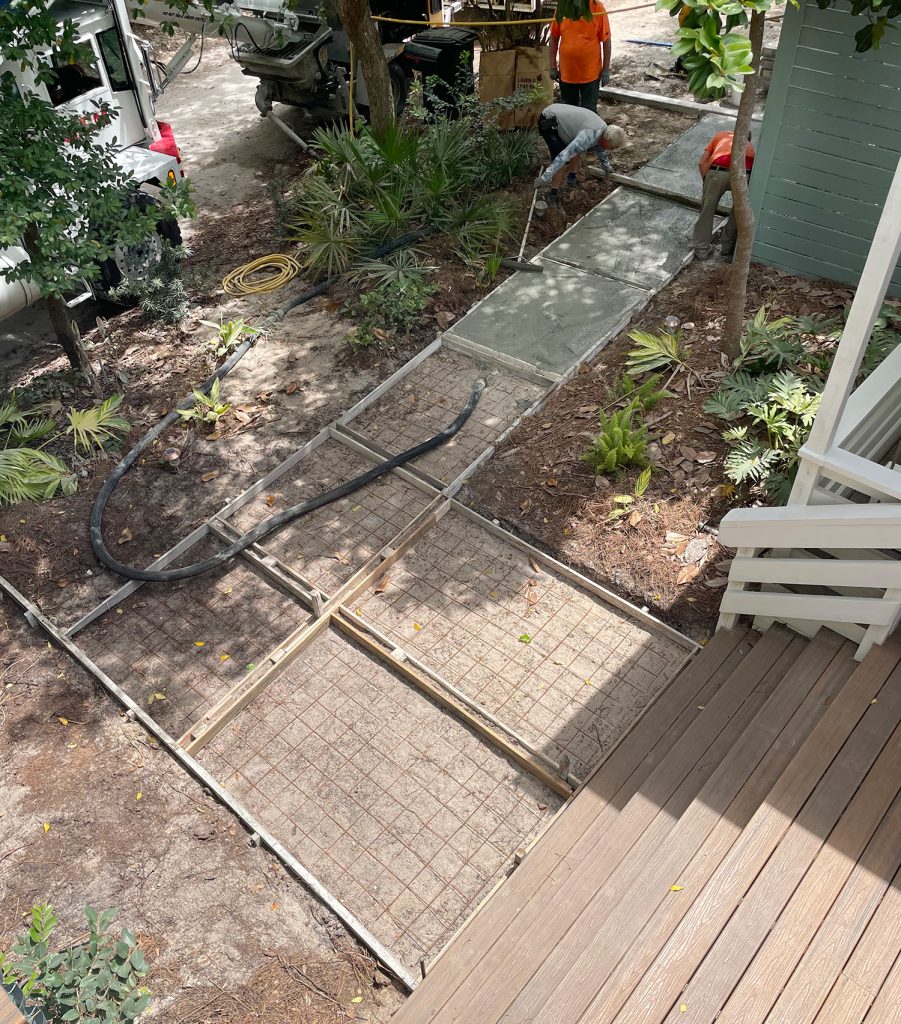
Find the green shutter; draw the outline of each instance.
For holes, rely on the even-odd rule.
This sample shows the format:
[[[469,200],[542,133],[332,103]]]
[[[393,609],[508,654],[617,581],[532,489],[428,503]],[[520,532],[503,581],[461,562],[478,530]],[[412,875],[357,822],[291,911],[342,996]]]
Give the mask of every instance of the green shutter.
[[[901,42],[888,32],[881,48],[862,55],[854,53],[854,34],[864,22],[850,14],[850,4],[821,11],[813,0],[802,0],[799,8],[787,5],[751,183],[751,196],[758,224],[753,257],[780,269],[808,276],[822,276],[857,284],[901,151]],[[889,292],[901,296],[901,263]]]

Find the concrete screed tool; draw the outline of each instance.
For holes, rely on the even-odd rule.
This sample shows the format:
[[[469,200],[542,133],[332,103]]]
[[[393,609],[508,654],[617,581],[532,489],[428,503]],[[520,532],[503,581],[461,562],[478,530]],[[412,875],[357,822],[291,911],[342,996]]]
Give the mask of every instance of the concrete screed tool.
[[[501,259],[501,266],[509,269],[523,271],[538,273],[543,273],[543,266],[526,261],[523,258],[526,244],[536,204],[538,189],[534,189],[529,213],[518,256],[516,259],[508,258]]]

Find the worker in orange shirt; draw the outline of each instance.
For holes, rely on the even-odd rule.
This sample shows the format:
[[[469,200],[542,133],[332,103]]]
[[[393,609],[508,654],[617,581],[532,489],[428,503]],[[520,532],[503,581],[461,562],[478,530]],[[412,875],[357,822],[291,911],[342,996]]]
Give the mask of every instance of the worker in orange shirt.
[[[606,85],[609,79],[611,52],[611,38],[609,22],[604,6],[597,0],[559,0],[550,29],[550,58],[552,78],[559,78],[562,104],[581,106],[596,113],[600,85]]]
[[[704,260],[710,257],[713,250],[712,241],[714,221],[718,205],[724,194],[730,190],[730,175],[731,155],[734,132],[722,130],[714,135],[703,152],[699,164],[703,185],[700,213],[693,232],[693,244],[696,259]],[[730,213],[721,237],[721,248],[724,258],[731,258],[736,244],[737,228],[734,213]],[[745,152],[745,169],[749,176],[755,156],[749,132]]]

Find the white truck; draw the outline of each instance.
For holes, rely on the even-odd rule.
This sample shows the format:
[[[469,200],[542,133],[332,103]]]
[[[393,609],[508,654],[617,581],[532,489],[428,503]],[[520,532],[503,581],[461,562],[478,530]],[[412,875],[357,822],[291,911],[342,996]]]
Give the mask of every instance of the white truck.
[[[58,0],[51,7],[59,22],[72,21],[77,28],[78,60],[55,67],[50,84],[39,83],[16,62],[5,62],[0,53],[0,77],[10,71],[20,90],[31,90],[56,107],[92,116],[98,102],[108,104],[113,115],[101,141],[115,140],[118,162],[129,172],[137,189],[185,177],[172,127],[155,119],[154,101],[186,65],[199,40],[221,32],[228,37],[232,56],[244,74],[258,79],[255,101],[259,110],[296,141],[303,143],[271,110],[275,101],[301,108],[313,118],[333,117],[348,113],[351,103],[349,82],[354,81],[354,105],[365,112],[369,100],[362,75],[351,75],[349,40],[334,11],[334,0],[245,0],[217,5],[211,13],[198,3],[177,12],[160,0]],[[38,301],[39,295],[27,280],[10,281],[2,271],[27,259],[23,247],[0,248],[0,320]],[[382,36],[397,110],[405,104],[410,70],[400,59],[404,40],[415,28],[382,23]],[[136,35],[132,23],[175,24],[187,33],[187,40],[166,66],[153,59],[150,46]],[[161,242],[155,238],[146,245],[119,250],[102,272],[106,287],[145,272]],[[401,19],[440,24],[442,16],[441,0],[373,0],[373,11]],[[159,234],[173,243],[181,239],[175,221],[160,221]]]

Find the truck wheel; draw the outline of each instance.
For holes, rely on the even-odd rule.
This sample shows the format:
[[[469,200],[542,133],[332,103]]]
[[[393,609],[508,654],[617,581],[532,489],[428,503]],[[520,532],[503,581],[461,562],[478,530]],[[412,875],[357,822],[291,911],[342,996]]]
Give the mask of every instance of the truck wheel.
[[[107,292],[121,284],[125,280],[139,280],[156,266],[161,256],[163,241],[175,247],[183,243],[180,228],[175,218],[167,217],[157,221],[155,234],[150,236],[142,242],[129,246],[116,246],[113,256],[101,263],[100,290]],[[133,200],[137,205],[157,207],[159,205],[153,197],[145,193],[137,192]]]
[[[406,105],[409,89],[409,82],[398,62],[394,61],[389,66],[389,77],[395,113],[396,118],[400,116]],[[357,109],[362,117],[368,121],[370,117],[370,109],[368,105],[358,104]]]
[[[407,101],[409,89],[409,81],[403,70],[396,60],[389,65],[389,74],[395,111],[395,114],[398,118],[402,113],[405,107]]]

